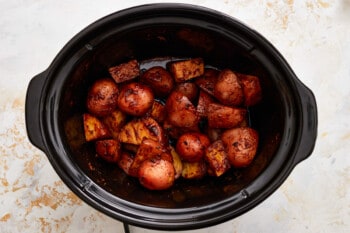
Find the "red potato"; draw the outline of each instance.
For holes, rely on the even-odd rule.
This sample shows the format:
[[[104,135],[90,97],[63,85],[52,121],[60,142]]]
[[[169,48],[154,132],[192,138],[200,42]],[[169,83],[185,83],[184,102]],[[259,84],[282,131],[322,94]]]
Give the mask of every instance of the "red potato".
[[[129,172],[131,165],[133,162],[134,158],[130,153],[123,151],[122,151],[119,159],[117,163],[120,169],[121,168],[127,175],[132,175]]]
[[[156,96],[163,97],[167,96],[172,90],[174,86],[174,80],[171,75],[167,70],[162,67],[158,66],[148,69],[141,77],[141,81],[146,84],[150,86],[154,92]]]
[[[200,133],[194,133],[196,132],[192,133],[187,133],[182,135],[178,140],[176,144],[176,152],[179,154],[183,161],[192,162],[196,162],[200,161],[203,157],[207,148],[210,144],[210,142],[209,138],[205,135]]]
[[[168,120],[165,120],[163,123],[163,128],[166,133],[167,134],[168,134],[170,138],[175,139],[177,139],[182,135],[186,133],[195,132],[200,132],[200,130],[198,124],[197,124],[192,127],[177,127],[171,124],[170,123]]]
[[[120,92],[118,99],[118,107],[124,112],[130,115],[135,116],[142,116],[150,110],[153,104],[154,100],[154,96],[152,91],[148,86],[138,83],[132,82],[134,83],[125,84],[127,85],[123,86]]]
[[[240,128],[236,128],[227,130],[223,133],[221,138],[223,142],[230,164],[235,167],[245,167],[249,165],[253,160],[256,154],[258,146],[258,133],[254,129],[246,127],[242,127]]]
[[[188,98],[181,93],[179,92],[173,91],[169,96],[166,102],[167,119],[169,123],[177,127],[190,128],[192,128],[199,124],[199,119],[200,119],[195,107],[194,106]]]
[[[104,78],[98,80],[93,83],[88,92],[86,103],[87,108],[90,113],[96,116],[105,116],[111,113],[117,106],[117,102],[119,91],[117,84],[113,80],[109,78]]]
[[[186,83],[181,83],[177,84],[174,90],[175,91],[177,91],[181,93],[185,96],[192,102],[198,97],[198,88],[196,84],[188,82],[184,82]]]
[[[139,168],[143,161],[147,159],[151,159],[155,157],[159,156],[163,153],[166,153],[167,151],[166,149],[160,142],[145,138],[140,145],[135,156],[132,164],[130,168],[129,173],[133,176],[138,176],[138,172]]]
[[[208,116],[209,106],[211,103],[215,103],[213,98],[210,95],[203,91],[200,91],[199,94],[197,107],[197,111],[200,117],[205,118],[209,117]]]
[[[95,144],[95,148],[97,153],[100,157],[108,162],[117,162],[119,159],[121,152],[121,146],[118,140],[110,139],[107,139],[105,140],[96,141]]]
[[[256,76],[250,75],[240,74],[236,73],[241,83],[242,89],[243,87],[244,99],[244,105],[247,106],[252,106],[260,102],[262,98],[262,92],[260,82],[258,77]]]
[[[131,61],[109,68],[109,70],[108,70],[110,74],[117,84],[118,83],[119,83],[127,81],[133,79],[138,76],[139,76],[140,72],[139,64],[138,64],[137,60],[131,60]]]
[[[238,106],[242,104],[244,99],[244,96],[242,88],[240,82],[238,78],[233,71],[229,70],[230,69],[225,69],[220,72],[217,82],[215,83],[214,90],[214,95],[222,104],[232,106]]]
[[[144,161],[140,166],[138,175],[140,184],[150,190],[164,190],[170,188],[173,184],[175,180],[175,170],[173,164],[167,160],[162,159],[158,158],[150,159]]]
[[[246,119],[246,115],[247,111],[246,109],[230,107],[218,104],[213,103],[208,105],[208,126],[211,128],[231,128],[235,127],[239,125]]]
[[[199,87],[201,89],[212,96],[214,96],[214,90],[215,84],[218,78],[220,71],[219,71],[215,69],[207,68],[206,70],[205,68],[204,74],[200,77],[195,79],[195,82]]]

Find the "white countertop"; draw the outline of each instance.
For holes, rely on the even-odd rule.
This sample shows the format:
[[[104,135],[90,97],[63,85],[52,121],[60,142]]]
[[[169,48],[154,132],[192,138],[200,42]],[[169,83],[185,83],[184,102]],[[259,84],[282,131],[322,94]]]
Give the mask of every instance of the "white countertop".
[[[249,212],[235,219],[213,227],[190,231],[190,233],[275,232],[301,233],[306,232],[350,232],[350,63],[350,0],[229,0],[194,0],[186,2],[213,8],[235,17],[262,34],[273,43],[286,59],[302,82],[314,92],[317,101],[319,122],[317,143],[313,153],[309,158],[298,165],[280,188],[264,202]],[[71,192],[58,177],[43,153],[29,143],[26,134],[24,118],[24,104],[27,85],[31,78],[47,68],[56,55],[69,39],[89,24],[108,14],[131,6],[158,1],[106,1],[71,1],[65,0],[55,1],[21,0],[7,1],[2,0],[0,4],[0,127],[0,232],[122,232],[122,223],[104,215],[84,203]],[[131,232],[154,232],[140,228],[131,227]]]

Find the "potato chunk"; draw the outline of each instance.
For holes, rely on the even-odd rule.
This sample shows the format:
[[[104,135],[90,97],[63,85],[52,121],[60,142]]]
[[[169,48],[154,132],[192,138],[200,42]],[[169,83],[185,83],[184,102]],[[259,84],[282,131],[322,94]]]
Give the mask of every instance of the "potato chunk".
[[[194,106],[191,102],[186,96],[179,92],[174,91],[170,95],[166,102],[167,118],[170,124],[171,124],[178,127],[191,128],[198,124],[199,120],[199,116]]]
[[[205,160],[209,166],[210,167],[210,171],[216,176],[220,176],[230,169],[230,164],[227,157],[227,153],[226,152],[222,141],[221,140],[217,140],[208,147],[204,156]]]
[[[237,75],[240,80],[244,95],[244,105],[247,106],[251,106],[256,104],[260,102],[262,98],[262,92],[259,79],[257,76],[250,75],[240,74],[237,73]]]
[[[201,76],[204,72],[204,63],[202,59],[200,58],[196,58],[192,59],[179,61],[176,61],[169,64],[169,69],[175,79],[176,82],[184,82],[191,79]]]
[[[126,120],[126,115],[122,112],[120,110],[116,109],[110,114],[103,118],[102,117],[102,121],[106,126],[114,139],[118,139],[119,132],[123,125],[125,124]]]
[[[243,122],[246,117],[246,113],[247,111],[246,109],[230,107],[218,104],[213,103],[208,105],[208,124],[210,128],[232,128],[237,126],[242,122]]]
[[[120,144],[118,140],[110,139],[106,139],[104,140],[96,141],[95,144],[96,151],[97,153],[100,157],[108,162],[117,162],[119,159],[121,152],[121,148]]]
[[[137,60],[131,60],[131,61],[112,67],[110,67],[108,71],[117,84],[118,83],[119,83],[127,81],[139,76],[140,72],[139,64],[138,64]]]
[[[131,164],[133,163],[134,157],[129,153],[125,151],[122,151],[119,159],[117,163],[120,168],[128,175],[131,175],[129,171],[130,171]]]
[[[227,150],[228,159],[231,165],[235,167],[245,167],[249,165],[253,160],[257,151],[258,145],[258,133],[254,129],[246,127],[242,127],[240,128],[236,128],[228,130],[223,133],[221,138],[223,142],[226,152]]]
[[[143,139],[147,138],[152,140],[157,141],[166,145],[166,138],[163,130],[159,125],[153,118],[149,117],[144,117],[146,118],[135,119],[127,123],[121,130],[119,134],[119,140],[123,143],[133,144],[136,145],[140,145]]]
[[[215,69],[208,68],[206,69],[205,70],[203,76],[200,77],[195,79],[195,82],[199,87],[201,89],[207,93],[213,96],[214,96],[214,88],[215,84],[217,81],[220,71],[219,71]]]
[[[232,106],[238,106],[242,104],[243,102],[244,96],[242,88],[240,82],[238,78],[233,71],[229,70],[230,69],[225,69],[220,72],[217,82],[215,83],[214,90],[214,95],[222,104]]]
[[[205,163],[204,160],[201,160],[197,162],[183,162],[182,177],[186,179],[199,179],[203,177],[204,177],[207,172],[207,168]]]
[[[167,70],[162,67],[158,66],[148,69],[141,77],[141,81],[146,84],[150,86],[154,92],[156,96],[163,97],[167,96],[172,90],[174,86],[174,80],[171,75]]]
[[[144,138],[146,139],[143,139],[135,156],[132,164],[130,168],[129,173],[133,176],[138,176],[138,172],[139,168],[143,161],[156,157],[160,157],[161,154],[167,152],[166,148],[160,142],[152,140],[153,139]]]
[[[209,109],[209,105],[212,103],[214,103],[214,99],[208,94],[205,92],[201,90],[199,94],[198,102],[197,107],[197,111],[200,117],[205,118],[207,118]]]
[[[83,118],[84,132],[86,141],[91,141],[100,139],[104,139],[110,137],[110,134],[106,126],[96,117],[90,114],[86,113],[84,115],[83,113]]]

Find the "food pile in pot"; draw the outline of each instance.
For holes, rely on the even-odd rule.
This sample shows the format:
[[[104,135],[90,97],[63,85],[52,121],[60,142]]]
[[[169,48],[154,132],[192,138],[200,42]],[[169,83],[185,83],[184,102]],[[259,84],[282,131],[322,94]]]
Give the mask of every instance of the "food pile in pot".
[[[257,151],[258,145],[258,132],[249,126],[248,108],[258,103],[261,99],[261,86],[257,76],[238,73],[228,69],[219,70],[207,67],[201,57],[181,60],[174,60],[163,66],[154,66],[142,71],[137,60],[131,60],[109,68],[110,77],[102,77],[94,82],[88,92],[86,102],[87,111],[83,115],[85,138],[88,143],[94,143],[97,156],[120,167],[127,174],[138,179],[141,185],[150,190],[162,190],[170,188],[177,179],[200,179],[207,175],[218,177],[233,167],[247,167],[252,161]]]

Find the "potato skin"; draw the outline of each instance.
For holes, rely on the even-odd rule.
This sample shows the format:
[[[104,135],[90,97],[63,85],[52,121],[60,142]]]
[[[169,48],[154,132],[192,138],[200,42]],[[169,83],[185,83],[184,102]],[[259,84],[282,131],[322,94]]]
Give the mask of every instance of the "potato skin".
[[[214,90],[214,95],[222,104],[232,106],[238,106],[242,104],[244,97],[243,91],[240,82],[238,78],[234,72],[228,69],[225,69],[220,72],[217,82],[215,83]]]
[[[133,162],[134,158],[130,153],[123,151],[122,151],[119,159],[117,163],[120,169],[121,168],[127,175],[131,175],[130,173],[130,169],[131,165]]]
[[[236,73],[241,83],[242,89],[243,87],[244,99],[244,105],[247,106],[252,106],[260,102],[262,98],[262,92],[260,82],[258,77],[256,76],[250,75],[240,74]]]
[[[198,97],[198,90],[199,92],[197,85],[193,83],[187,82],[183,83],[181,83],[177,84],[174,90],[175,91],[177,91],[181,93],[185,96],[192,102]]]
[[[175,178],[175,170],[173,164],[167,160],[156,158],[146,160],[140,165],[138,175],[140,184],[146,188],[152,190],[164,190],[169,188],[173,185]]]
[[[110,139],[107,139],[105,140],[96,141],[95,144],[95,148],[97,153],[100,157],[108,162],[113,162],[113,163],[118,161],[120,156],[121,150],[121,146],[118,140]]]
[[[154,92],[156,96],[163,97],[167,96],[172,90],[174,86],[174,80],[168,71],[162,67],[158,66],[156,66],[147,70],[141,77],[141,81],[146,84],[150,86]]]
[[[198,123],[200,118],[199,119],[199,115],[194,106],[191,102],[186,96],[179,92],[175,91],[173,91],[169,96],[166,102],[166,105],[167,119],[169,123],[177,127],[191,128],[195,127]]]
[[[194,132],[192,133],[188,133],[181,135],[176,144],[176,152],[179,154],[183,161],[192,162],[197,162],[201,160],[205,154],[205,152],[207,148],[210,144],[210,140],[209,139],[206,135],[199,133]]]
[[[257,131],[251,128],[247,127],[243,127],[239,128],[236,128],[225,131],[222,135],[221,138],[227,153],[228,159],[231,165],[235,167],[245,167],[249,165],[253,160],[256,154],[258,145],[258,135]]]
[[[208,126],[211,128],[232,128],[237,126],[245,120],[246,116],[247,110],[242,108],[230,107],[218,104],[212,103],[208,105],[208,109],[207,113],[208,117]]]
[[[93,84],[89,89],[86,101],[86,105],[89,112],[94,115],[99,117],[108,115],[110,113],[117,107],[118,102],[117,102],[119,91],[117,84],[113,80],[109,78],[104,78],[96,81]]]
[[[143,116],[146,112],[150,110],[153,104],[154,99],[154,95],[152,91],[148,86],[138,83],[133,82],[128,84],[124,85],[121,90],[118,99],[118,107],[124,112],[130,115],[135,116]]]

